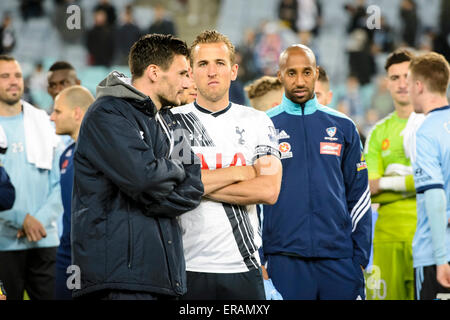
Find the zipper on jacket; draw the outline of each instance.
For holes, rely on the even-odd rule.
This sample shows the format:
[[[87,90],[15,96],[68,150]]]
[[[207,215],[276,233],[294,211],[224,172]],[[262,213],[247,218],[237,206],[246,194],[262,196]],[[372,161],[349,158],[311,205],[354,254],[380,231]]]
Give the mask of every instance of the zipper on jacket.
[[[155,117],[157,122],[159,122],[168,140],[169,144],[169,150],[167,156],[168,158],[171,155],[174,148],[174,141],[172,133],[169,126],[168,125],[161,115],[159,111],[158,112]]]
[[[305,118],[305,108],[306,104],[304,103],[300,104],[302,112],[302,118],[304,135],[305,153],[306,162],[307,166],[306,175],[306,182],[309,187],[308,197],[307,202],[308,200],[308,205],[312,210],[311,191],[311,187],[309,171],[309,166],[308,147],[308,143],[307,132],[305,124],[306,123]],[[311,250],[311,254],[314,255],[314,246],[312,234],[313,234],[312,223],[312,219],[314,218],[312,214],[310,214],[308,221],[309,225],[310,235]]]
[[[159,220],[157,219],[156,218],[158,227],[160,239],[163,245],[166,262],[167,264],[168,276],[172,286],[173,288],[173,283],[172,274],[168,257],[166,244],[163,236],[161,235],[163,234],[162,231]]]
[[[132,245],[133,237],[132,230],[132,226],[130,214],[130,208],[128,203],[128,206],[128,248],[128,258],[127,265],[130,270],[132,266],[133,247]]]

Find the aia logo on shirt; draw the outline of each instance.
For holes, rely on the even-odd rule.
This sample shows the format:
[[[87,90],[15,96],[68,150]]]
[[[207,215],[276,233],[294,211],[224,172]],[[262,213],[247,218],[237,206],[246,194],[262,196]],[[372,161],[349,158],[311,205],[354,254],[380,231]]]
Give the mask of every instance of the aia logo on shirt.
[[[246,166],[246,160],[244,154],[243,154],[239,152],[235,154],[232,161],[229,166],[232,167],[238,165],[238,162],[240,162],[241,166]],[[197,155],[197,156],[200,160],[202,165],[201,169],[205,169],[209,171],[210,167],[206,161],[204,155],[200,153],[195,154]],[[214,167],[215,169],[219,169],[223,167],[222,154],[223,153],[216,153],[216,162]],[[209,164],[212,165],[212,163]]]
[[[324,154],[331,155],[340,156],[341,154],[342,145],[337,143],[325,142],[321,142],[320,145],[320,154]]]

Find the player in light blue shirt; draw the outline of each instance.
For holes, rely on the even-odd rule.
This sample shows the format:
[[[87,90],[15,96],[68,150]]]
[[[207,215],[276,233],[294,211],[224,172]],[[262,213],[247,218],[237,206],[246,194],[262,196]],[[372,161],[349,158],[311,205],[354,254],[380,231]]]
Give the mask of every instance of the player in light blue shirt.
[[[62,148],[45,111],[37,109],[22,99],[24,84],[20,65],[12,56],[0,55],[0,124],[3,128],[8,142],[8,151],[0,155],[0,159],[9,175],[16,192],[16,198],[11,210],[3,211],[0,217],[0,277],[8,294],[8,300],[22,300],[25,289],[31,300],[43,299],[48,300],[54,297],[54,281],[56,249],[59,244],[57,221],[63,210],[59,181],[60,177],[58,164]]]
[[[417,227],[413,242],[413,258],[415,271],[416,289],[416,298],[423,300],[444,298],[450,294],[450,229],[448,225],[450,217],[450,108],[446,94],[449,81],[450,68],[448,63],[443,56],[436,53],[430,53],[416,57],[410,64],[407,83],[410,96],[416,112],[422,112],[427,116],[416,133],[415,153],[412,158],[413,162],[415,186],[417,193],[417,208],[418,212]]]

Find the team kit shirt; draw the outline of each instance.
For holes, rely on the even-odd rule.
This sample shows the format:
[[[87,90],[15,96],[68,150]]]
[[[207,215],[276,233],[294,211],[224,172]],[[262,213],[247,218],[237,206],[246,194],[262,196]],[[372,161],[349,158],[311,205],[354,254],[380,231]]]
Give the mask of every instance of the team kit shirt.
[[[412,167],[409,159],[406,157],[403,145],[403,137],[402,133],[406,126],[408,119],[399,118],[396,112],[393,112],[375,125],[367,139],[364,151],[368,170],[369,179],[378,179],[384,176],[411,175],[412,179]],[[402,192],[404,199],[387,203],[381,205],[378,211],[379,215],[375,227],[375,233],[374,242],[383,241],[412,241],[416,226],[416,202],[414,190]]]
[[[180,216],[179,219],[183,235],[183,244],[187,271],[221,273],[236,273],[245,272],[259,268],[260,264],[258,250],[261,245],[261,233],[255,204],[242,206],[223,203],[203,198],[199,206],[195,209]],[[202,169],[212,170],[234,166],[246,166],[253,165],[256,160],[262,156],[271,155],[279,156],[276,139],[272,121],[265,113],[246,106],[231,103],[223,110],[214,113],[203,108],[195,102],[190,104],[172,109],[176,119],[184,129],[190,141],[191,146],[202,163]]]
[[[73,167],[73,157],[75,146],[75,142],[72,142],[65,150],[60,158],[60,173],[61,175],[60,180],[62,200],[64,211],[62,219],[63,229],[62,235],[60,241],[60,245],[57,252],[58,257],[57,262],[61,266],[67,268],[71,263],[71,246],[70,242],[71,220],[71,201],[73,185],[74,168]]]
[[[0,216],[0,251],[24,250],[33,248],[54,247],[59,245],[59,239],[57,227],[57,221],[62,211],[61,195],[60,191],[58,162],[62,151],[60,147],[56,148],[53,157],[52,170],[38,169],[35,165],[28,162],[26,153],[27,149],[24,126],[24,115],[22,111],[19,115],[8,117],[0,117],[0,124],[3,128],[8,140],[8,150],[6,154],[0,155],[0,159],[9,175],[12,183],[16,189],[16,197],[13,208],[3,212]],[[22,227],[26,214],[32,215],[41,222],[47,233],[46,237],[37,242],[29,242],[26,237],[16,238],[17,230]]]
[[[450,220],[450,106],[435,109],[428,114],[416,134],[416,159],[413,165],[415,183],[417,194],[417,227],[413,242],[413,259],[415,268],[420,267],[433,265],[435,264],[431,234],[426,211],[425,206],[424,192],[431,189],[440,188],[445,190],[447,200],[446,217]],[[446,235],[447,261],[450,261],[450,229],[447,225]]]

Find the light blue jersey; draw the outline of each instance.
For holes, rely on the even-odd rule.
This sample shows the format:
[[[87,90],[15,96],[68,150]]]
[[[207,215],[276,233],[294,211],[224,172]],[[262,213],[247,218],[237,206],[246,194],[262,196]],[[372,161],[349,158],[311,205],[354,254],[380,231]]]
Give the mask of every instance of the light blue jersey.
[[[433,247],[429,221],[425,207],[424,191],[439,188],[444,189],[447,200],[446,215],[448,220],[450,217],[450,106],[435,109],[429,113],[416,133],[416,159],[413,165],[415,185],[417,193],[417,227],[413,242],[413,252],[414,268],[433,265],[436,264],[433,252]],[[447,224],[446,233],[446,237],[447,261],[450,261],[450,229]]]
[[[57,229],[57,222],[63,211],[59,181],[59,160],[62,149],[54,150],[52,170],[38,169],[35,165],[28,162],[26,154],[26,143],[24,131],[24,119],[23,112],[16,116],[8,117],[0,117],[0,124],[3,128],[7,136],[8,146],[6,154],[0,155],[0,159],[8,173],[16,191],[16,199],[13,208],[0,214],[0,251],[21,250],[38,247],[52,247],[60,245]],[[41,222],[47,232],[47,236],[36,243],[28,241],[25,236],[17,240],[16,233],[22,227],[24,219],[27,213],[33,216]]]

